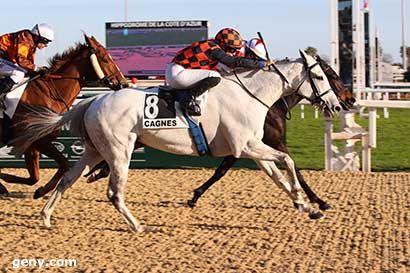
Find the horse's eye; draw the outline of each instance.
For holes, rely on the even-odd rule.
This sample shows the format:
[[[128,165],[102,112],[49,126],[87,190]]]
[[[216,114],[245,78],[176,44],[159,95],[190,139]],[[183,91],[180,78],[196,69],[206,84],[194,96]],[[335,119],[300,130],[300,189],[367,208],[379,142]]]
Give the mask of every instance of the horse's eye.
[[[323,77],[321,76],[317,76],[316,74],[315,79],[322,80],[323,80]]]

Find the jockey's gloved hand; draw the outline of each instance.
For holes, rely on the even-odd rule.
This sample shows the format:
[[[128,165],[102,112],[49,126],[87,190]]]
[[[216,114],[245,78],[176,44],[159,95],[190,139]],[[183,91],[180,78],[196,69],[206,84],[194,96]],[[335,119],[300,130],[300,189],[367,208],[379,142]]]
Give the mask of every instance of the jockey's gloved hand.
[[[267,67],[271,66],[271,65],[276,63],[276,60],[274,59],[268,59],[265,63],[265,67]]]
[[[40,74],[40,77],[42,77],[48,74],[49,70],[49,68],[45,66],[41,66],[43,67],[38,67],[37,71],[36,71],[39,76]]]

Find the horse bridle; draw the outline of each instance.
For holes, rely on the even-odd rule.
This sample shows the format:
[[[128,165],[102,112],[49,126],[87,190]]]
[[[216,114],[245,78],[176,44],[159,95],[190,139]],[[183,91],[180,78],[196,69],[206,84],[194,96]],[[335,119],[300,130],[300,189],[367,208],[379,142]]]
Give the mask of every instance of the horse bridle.
[[[328,93],[334,89],[330,88],[324,92],[320,93],[315,83],[314,78],[319,78],[316,76],[312,75],[312,69],[320,63],[317,62],[315,63],[310,66],[309,67],[307,63],[304,59],[304,66],[306,71],[306,75],[303,78],[297,85],[296,89],[294,89],[296,94],[304,99],[308,100],[312,105],[324,105],[326,104],[322,97]],[[314,95],[313,99],[302,94],[299,91],[301,87],[306,80],[307,79],[308,79],[312,89]]]
[[[119,69],[116,73],[108,74],[110,75],[105,75],[98,61],[96,54],[95,49],[90,46],[87,46],[88,50],[89,48],[91,53],[89,57],[93,68],[100,82],[109,87],[114,85],[114,83],[110,80],[114,77],[120,72]],[[87,81],[85,77],[78,77],[58,75],[49,74],[45,76],[51,79],[67,79],[78,80],[79,82],[86,83]],[[57,89],[54,83],[53,82],[53,86],[50,90],[55,99],[63,103],[68,111],[69,107],[64,99],[57,90]],[[35,78],[30,79],[33,80],[37,78]]]
[[[96,55],[96,50],[90,46],[89,45],[90,51],[91,53],[89,58],[90,58],[91,63],[96,74],[99,79],[100,82],[104,85],[110,87],[110,86],[114,86],[114,82],[111,80],[116,77],[116,75],[121,73],[118,68],[115,73],[113,73],[106,75],[105,74],[102,69],[99,63],[98,59]]]
[[[312,75],[312,71],[311,71],[315,66],[320,64],[317,62],[315,63],[310,66],[309,67],[304,59],[304,67],[306,71],[306,75],[303,78],[297,85],[295,89],[293,89],[296,94],[304,99],[308,100],[312,105],[322,105],[326,104],[322,97],[331,91],[332,91],[332,88],[329,89],[321,93],[319,91],[313,79],[317,76]],[[315,97],[312,99],[299,93],[300,88],[307,79],[308,79],[312,89]],[[233,72],[241,87],[252,97],[269,109],[270,107],[251,92],[240,79],[235,70]],[[288,82],[287,79],[286,82]]]

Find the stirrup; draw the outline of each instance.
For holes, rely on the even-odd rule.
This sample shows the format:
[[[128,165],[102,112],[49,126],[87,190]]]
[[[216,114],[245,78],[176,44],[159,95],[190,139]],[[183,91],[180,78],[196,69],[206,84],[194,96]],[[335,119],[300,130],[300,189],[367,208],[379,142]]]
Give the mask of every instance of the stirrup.
[[[6,99],[6,94],[0,94],[0,110],[1,110],[5,111],[6,109],[5,101]]]
[[[185,109],[187,114],[191,116],[200,116],[201,114],[201,109],[198,104],[194,101],[190,101],[186,107]]]

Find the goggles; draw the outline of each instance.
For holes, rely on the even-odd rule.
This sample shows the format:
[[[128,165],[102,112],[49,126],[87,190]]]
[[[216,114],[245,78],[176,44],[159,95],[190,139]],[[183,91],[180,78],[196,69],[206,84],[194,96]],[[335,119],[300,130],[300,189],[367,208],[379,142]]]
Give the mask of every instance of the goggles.
[[[47,45],[47,44],[51,42],[52,41],[48,39],[43,37],[39,37],[39,43],[42,43]]]

